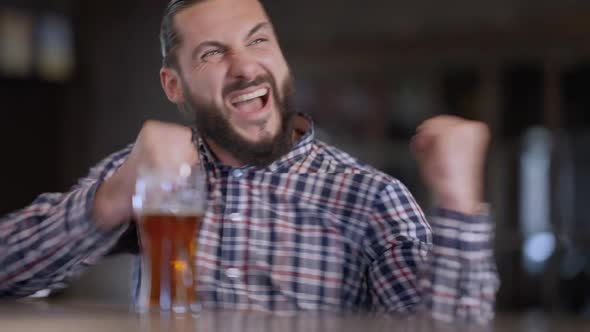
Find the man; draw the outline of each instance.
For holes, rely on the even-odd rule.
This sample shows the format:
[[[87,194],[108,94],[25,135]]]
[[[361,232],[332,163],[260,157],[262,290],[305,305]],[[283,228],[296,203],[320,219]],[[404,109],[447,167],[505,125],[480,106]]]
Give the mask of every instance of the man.
[[[195,130],[172,124],[147,121],[133,145],[105,159],[68,193],[41,195],[31,206],[1,220],[0,296],[26,296],[40,289],[61,287],[111,250],[132,219],[131,199],[138,167],[149,167],[157,170],[176,169],[183,163],[201,163],[209,178],[208,210],[199,237],[198,267],[200,297],[207,307],[286,311],[301,310],[364,309],[403,314],[430,309],[434,318],[485,321],[491,319],[497,282],[490,243],[492,232],[486,213],[481,209],[483,166],[488,134],[484,125],[452,117],[437,117],[419,127],[413,144],[426,182],[436,195],[439,207],[431,221],[435,236],[409,191],[398,181],[317,140],[311,119],[292,110],[293,81],[269,19],[258,0],[175,0],[168,4],[160,31],[164,62],[160,74],[162,86],[169,100],[195,119]]]

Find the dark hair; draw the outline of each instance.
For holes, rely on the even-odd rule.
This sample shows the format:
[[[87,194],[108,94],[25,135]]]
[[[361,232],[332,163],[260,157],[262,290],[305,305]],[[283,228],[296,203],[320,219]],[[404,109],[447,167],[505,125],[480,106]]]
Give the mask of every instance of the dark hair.
[[[182,41],[181,37],[174,24],[174,18],[179,12],[205,0],[171,0],[166,7],[161,24],[160,33],[160,39],[162,58],[162,66],[178,69],[178,61],[176,52],[177,48],[181,45]]]

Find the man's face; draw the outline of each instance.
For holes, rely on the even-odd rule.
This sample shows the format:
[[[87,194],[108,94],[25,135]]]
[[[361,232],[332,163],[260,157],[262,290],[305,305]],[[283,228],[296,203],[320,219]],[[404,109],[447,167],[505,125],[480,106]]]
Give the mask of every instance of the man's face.
[[[215,127],[231,133],[209,130],[205,130],[206,137],[221,145],[228,134],[241,141],[242,148],[254,148],[271,144],[278,139],[280,135],[287,136],[285,121],[292,111],[288,105],[292,92],[292,82],[287,64],[283,56],[271,24],[258,0],[209,0],[193,6],[178,13],[175,19],[175,25],[182,38],[182,44],[177,52],[180,71],[180,80],[182,84],[186,101],[195,110],[197,120],[223,121]],[[221,146],[231,152],[234,147]]]

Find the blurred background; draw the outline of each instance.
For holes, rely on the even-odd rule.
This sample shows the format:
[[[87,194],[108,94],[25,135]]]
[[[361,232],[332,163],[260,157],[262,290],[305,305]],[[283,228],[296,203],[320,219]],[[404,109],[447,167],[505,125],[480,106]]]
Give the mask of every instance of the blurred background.
[[[496,257],[502,281],[498,302],[499,311],[565,312],[590,317],[590,160],[590,116],[584,116],[590,104],[590,43],[590,3],[585,0],[420,0],[408,1],[390,0],[354,1],[350,0],[265,1],[297,81],[299,109],[312,115],[320,129],[320,137],[404,181],[426,209],[431,204],[407,145],[417,123],[436,114],[453,114],[487,122],[494,133],[487,172],[487,200],[492,203],[496,228]],[[2,150],[0,215],[24,207],[42,192],[65,191],[98,160],[132,142],[147,118],[184,122],[172,104],[168,103],[160,87],[158,73],[160,66],[158,31],[165,0],[92,1],[72,0],[0,0],[0,146]],[[120,304],[128,301],[132,256],[108,258],[65,291],[66,295]]]

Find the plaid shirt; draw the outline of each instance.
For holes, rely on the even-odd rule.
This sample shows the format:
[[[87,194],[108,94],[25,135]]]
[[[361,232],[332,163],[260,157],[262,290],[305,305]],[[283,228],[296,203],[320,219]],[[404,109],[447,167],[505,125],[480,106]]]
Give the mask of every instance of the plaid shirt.
[[[197,258],[200,298],[207,307],[277,311],[354,309],[360,308],[402,314],[428,310],[433,317],[445,320],[459,319],[484,322],[492,318],[495,294],[498,285],[491,245],[492,227],[486,215],[468,216],[439,208],[428,224],[420,208],[404,185],[395,179],[314,138],[314,130],[310,121],[298,121],[302,136],[288,154],[264,169],[249,167],[234,168],[218,164],[202,140],[196,138],[202,162],[208,174],[209,195],[207,212],[200,232]],[[108,232],[97,229],[92,221],[91,207],[97,187],[123,163],[131,150],[131,146],[102,161],[68,193],[43,194],[27,208],[0,220],[0,296],[27,296],[39,290],[60,288],[106,254],[115,244],[127,226]]]

